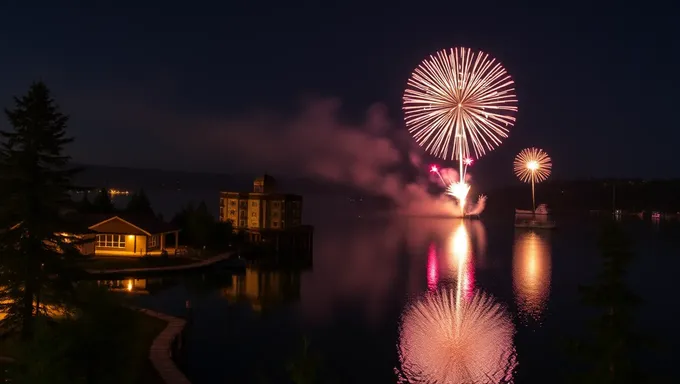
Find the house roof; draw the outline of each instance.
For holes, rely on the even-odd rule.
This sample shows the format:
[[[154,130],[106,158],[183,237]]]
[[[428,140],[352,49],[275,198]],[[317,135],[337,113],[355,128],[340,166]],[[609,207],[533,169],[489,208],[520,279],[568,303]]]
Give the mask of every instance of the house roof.
[[[120,213],[103,216],[96,218],[90,218],[95,221],[90,224],[89,229],[102,233],[130,234],[141,235],[152,235],[178,231],[179,228],[163,221],[151,215],[139,215]]]

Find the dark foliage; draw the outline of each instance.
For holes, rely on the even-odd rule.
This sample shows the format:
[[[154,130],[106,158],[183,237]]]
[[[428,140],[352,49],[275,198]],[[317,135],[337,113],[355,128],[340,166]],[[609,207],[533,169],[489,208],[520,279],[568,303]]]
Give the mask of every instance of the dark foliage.
[[[144,190],[142,188],[140,191],[132,195],[128,203],[126,208],[126,212],[130,213],[139,214],[143,214],[154,215],[154,212],[151,206],[151,204]]]
[[[84,213],[88,212],[92,212],[93,209],[92,204],[89,199],[87,193],[83,193],[82,199],[78,202],[76,207],[79,212],[83,212]]]
[[[102,188],[99,192],[95,197],[92,203],[90,212],[95,213],[105,214],[109,214],[115,212],[115,208],[113,204],[109,193],[106,188]]]
[[[20,328],[24,339],[30,339],[33,334],[34,315],[43,311],[42,298],[48,288],[65,287],[70,285],[58,281],[66,277],[65,268],[69,259],[79,254],[75,246],[79,240],[61,233],[65,225],[62,215],[65,209],[73,205],[68,193],[72,177],[78,170],[69,168],[69,157],[63,154],[64,146],[73,140],[65,135],[68,117],[61,113],[45,84],[39,82],[33,84],[25,96],[15,98],[15,108],[5,112],[13,130],[0,132],[2,140],[0,151],[0,195],[2,203],[0,207],[0,224],[3,230],[0,234],[0,286],[3,286],[0,309],[8,310],[8,316],[3,321],[3,326]],[[50,292],[53,298],[59,297],[54,292]]]
[[[22,344],[18,358],[20,365],[13,374],[13,383],[47,384],[96,383],[136,383],[145,356],[149,352],[130,342],[142,338],[142,327],[140,315],[122,305],[116,296],[101,288],[94,285],[80,286],[77,290],[76,311],[71,315],[52,323],[45,322],[43,317],[37,324],[35,340]]]
[[[182,231],[180,238],[182,244],[202,249],[204,248],[214,250],[224,250],[230,247],[235,239],[231,224],[227,222],[218,222],[209,212],[205,203],[203,201],[195,208],[192,203],[185,207],[175,215],[171,222],[179,227]]]
[[[608,222],[603,228],[600,238],[602,268],[596,280],[592,285],[579,287],[579,291],[583,304],[596,310],[598,314],[589,324],[589,333],[584,339],[573,343],[572,348],[577,365],[573,371],[576,377],[568,382],[607,384],[643,383],[649,382],[643,373],[639,363],[639,358],[645,348],[651,345],[648,339],[637,333],[634,328],[634,315],[642,301],[629,287],[626,281],[628,268],[634,256],[630,239],[616,223]]]

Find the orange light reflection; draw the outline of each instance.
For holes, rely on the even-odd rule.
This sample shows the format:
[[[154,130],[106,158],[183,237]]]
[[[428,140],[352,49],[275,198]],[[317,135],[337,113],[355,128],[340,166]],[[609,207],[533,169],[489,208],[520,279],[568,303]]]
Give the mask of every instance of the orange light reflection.
[[[546,306],[550,291],[551,277],[551,255],[549,241],[545,235],[532,231],[524,232],[516,233],[515,239],[513,261],[513,284],[516,300],[520,313],[525,320],[531,319],[540,322]]]
[[[450,251],[452,268],[455,272],[456,277],[456,290],[458,299],[463,298],[468,299],[472,296],[474,288],[474,270],[472,248],[473,250],[472,241],[466,226],[465,221],[460,220],[456,226],[449,243],[449,247]]]

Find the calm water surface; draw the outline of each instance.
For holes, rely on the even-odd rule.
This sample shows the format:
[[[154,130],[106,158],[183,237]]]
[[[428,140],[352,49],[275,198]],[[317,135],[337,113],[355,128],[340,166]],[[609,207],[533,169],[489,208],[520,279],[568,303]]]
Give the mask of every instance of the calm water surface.
[[[563,363],[564,337],[579,333],[588,313],[579,303],[577,285],[593,282],[599,267],[596,221],[561,221],[558,231],[515,230],[511,220],[486,218],[480,221],[394,217],[367,219],[346,217],[334,219],[319,217],[307,221],[316,225],[313,268],[300,272],[247,270],[245,276],[224,276],[207,288],[197,288],[195,283],[180,283],[137,298],[142,305],[180,316],[186,316],[185,302],[190,299],[192,324],[186,338],[187,358],[185,370],[194,383],[254,383],[263,371],[273,377],[285,367],[287,359],[305,334],[322,357],[325,367],[338,383],[394,383],[400,317],[409,300],[431,289],[446,287],[455,288],[457,276],[463,276],[462,285],[466,291],[481,290],[492,295],[509,309],[517,328],[515,339],[519,365],[516,377],[519,383],[550,382]],[[632,222],[625,224],[636,244],[637,256],[630,275],[631,286],[645,299],[644,309],[639,313],[639,322],[671,349],[680,346],[671,305],[675,299],[673,283],[680,260],[674,236],[649,223]],[[661,370],[675,362],[671,352],[653,361],[654,369]]]

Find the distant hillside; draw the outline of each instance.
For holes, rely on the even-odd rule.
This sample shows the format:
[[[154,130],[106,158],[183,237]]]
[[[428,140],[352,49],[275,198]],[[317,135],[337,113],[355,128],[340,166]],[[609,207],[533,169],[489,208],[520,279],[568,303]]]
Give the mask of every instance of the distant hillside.
[[[99,188],[104,187],[136,190],[141,188],[159,190],[212,190],[251,191],[254,178],[262,175],[224,174],[129,168],[123,167],[80,165],[85,168],[83,172],[77,175],[74,181],[77,186],[87,188]],[[357,195],[362,195],[361,191],[323,181],[306,178],[298,178],[288,179],[280,175],[271,175],[276,178],[281,192],[305,194],[340,195],[346,196]]]

